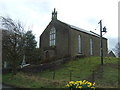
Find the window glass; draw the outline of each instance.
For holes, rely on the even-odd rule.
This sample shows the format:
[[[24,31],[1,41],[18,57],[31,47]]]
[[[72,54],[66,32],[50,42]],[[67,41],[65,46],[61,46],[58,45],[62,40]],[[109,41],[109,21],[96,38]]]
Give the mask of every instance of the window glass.
[[[92,48],[93,49],[92,43],[92,39],[90,39],[90,55],[94,55],[93,54]]]
[[[78,37],[78,53],[81,53],[81,38],[79,34]]]
[[[55,44],[56,35],[56,31],[54,27],[52,27],[50,31],[50,35],[49,39],[50,37],[49,41],[50,40],[49,44],[50,46],[54,46]]]

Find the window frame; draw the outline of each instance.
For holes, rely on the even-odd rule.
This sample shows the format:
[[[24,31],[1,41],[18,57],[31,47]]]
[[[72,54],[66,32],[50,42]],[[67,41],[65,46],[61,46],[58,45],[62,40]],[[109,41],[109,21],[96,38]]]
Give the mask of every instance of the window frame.
[[[53,27],[50,29],[49,38],[49,46],[55,46],[56,44],[56,31],[55,27]]]

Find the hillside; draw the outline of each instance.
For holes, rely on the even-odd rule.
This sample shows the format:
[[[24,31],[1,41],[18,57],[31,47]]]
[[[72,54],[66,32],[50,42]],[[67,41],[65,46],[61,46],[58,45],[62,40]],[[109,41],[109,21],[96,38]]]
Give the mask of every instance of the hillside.
[[[68,62],[64,64],[58,68],[53,70],[47,70],[40,73],[29,74],[29,73],[18,72],[17,75],[13,76],[11,74],[7,74],[3,75],[3,82],[5,83],[14,85],[20,87],[35,88],[39,88],[43,87],[48,88],[65,88],[66,83],[71,80],[84,80],[84,79],[92,82],[96,82],[96,87],[99,88],[117,88],[118,86],[118,59],[116,58],[107,58],[109,57],[104,58],[104,64],[102,67],[100,64],[100,57],[85,57],[87,58],[83,58],[75,60],[71,60]]]

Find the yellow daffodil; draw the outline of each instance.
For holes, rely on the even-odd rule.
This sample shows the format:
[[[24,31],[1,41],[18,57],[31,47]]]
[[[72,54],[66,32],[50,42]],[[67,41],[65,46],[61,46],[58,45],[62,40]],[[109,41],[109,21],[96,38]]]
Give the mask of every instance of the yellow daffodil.
[[[85,83],[87,81],[85,80],[82,82]]]
[[[66,87],[77,88],[82,88],[84,84],[85,85],[87,89],[87,87],[94,89],[95,89],[95,86],[93,86],[97,83],[94,82],[92,85],[92,83],[85,80],[81,81],[70,81],[66,86]]]
[[[84,83],[87,84],[89,82],[87,81]]]
[[[96,84],[94,81],[93,86]]]
[[[78,88],[82,88],[82,86],[78,86]]]
[[[93,84],[89,82],[88,85],[88,87],[91,87],[92,85]]]
[[[66,87],[70,87],[69,83],[68,85],[67,83]]]
[[[74,81],[71,81],[68,83],[73,84],[74,84]]]
[[[82,85],[84,83],[81,81],[79,81],[80,85]]]
[[[94,88],[96,87],[92,87],[90,88]]]

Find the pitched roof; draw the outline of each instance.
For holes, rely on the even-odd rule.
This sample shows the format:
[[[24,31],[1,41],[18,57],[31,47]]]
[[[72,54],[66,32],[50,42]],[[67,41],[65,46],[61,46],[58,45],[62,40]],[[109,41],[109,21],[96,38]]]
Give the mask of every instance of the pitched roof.
[[[110,51],[108,54],[109,56],[116,57],[113,51]]]
[[[71,30],[77,30],[88,34],[91,35],[98,37],[100,37],[100,35],[92,31],[88,31],[84,29],[77,27],[76,26],[65,23],[59,20],[58,19],[59,22],[64,24],[70,27],[71,28],[73,29]],[[102,37],[105,39],[107,38]]]
[[[88,31],[84,29],[71,25],[70,26],[71,28],[84,32],[88,34],[93,35],[99,37],[101,36],[91,31]]]

